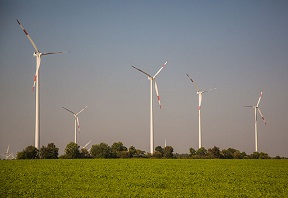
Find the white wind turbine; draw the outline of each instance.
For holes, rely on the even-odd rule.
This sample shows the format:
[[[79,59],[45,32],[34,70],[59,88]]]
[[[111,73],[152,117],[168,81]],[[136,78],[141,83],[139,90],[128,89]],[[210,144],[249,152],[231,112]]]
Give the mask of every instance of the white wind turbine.
[[[153,77],[149,74],[145,72],[140,69],[139,69],[134,66],[131,66],[134,68],[148,76],[148,80],[150,80],[150,153],[153,154],[154,152],[154,132],[153,115],[153,82],[154,80],[154,85],[158,101],[161,110],[161,105],[159,93],[156,81],[156,77],[164,67],[167,63],[167,60]]]
[[[36,106],[35,111],[36,109],[35,124],[35,146],[38,150],[40,147],[40,108],[39,103],[40,105],[39,88],[39,73],[41,62],[41,56],[53,54],[58,54],[63,53],[65,52],[55,52],[41,53],[38,49],[34,42],[28,33],[24,28],[19,21],[18,19],[17,21],[18,23],[25,34],[31,43],[35,50],[33,56],[36,57],[36,71],[34,77],[34,81],[32,89],[33,92],[36,85],[36,94],[35,92],[36,98]]]
[[[13,159],[15,159],[13,155],[13,153],[9,152],[10,147],[10,143],[7,148],[6,152],[2,153],[1,155],[5,157],[6,160],[9,159],[10,155],[12,158]]]
[[[259,108],[259,104],[262,97],[263,91],[261,91],[260,96],[256,105],[250,106],[243,106],[246,107],[254,108],[255,118],[255,151],[258,152],[258,138],[257,123],[257,109],[258,111],[261,116],[263,121],[264,121],[264,122],[266,126],[266,122],[264,118],[262,113]]]
[[[216,88],[211,89],[203,91],[200,90],[197,85],[188,74],[186,74],[191,81],[194,85],[197,91],[197,93],[199,97],[198,113],[199,121],[199,148],[203,147],[202,146],[202,141],[201,126],[201,110],[202,96],[203,98],[202,94],[209,91],[216,89]]]
[[[80,133],[80,127],[78,115],[87,108],[87,106],[81,110],[77,113],[75,113],[72,111],[64,107],[61,107],[74,115],[75,120],[74,124],[75,122],[75,143],[77,143],[77,127],[78,125],[78,130]],[[90,142],[87,144],[88,145]]]

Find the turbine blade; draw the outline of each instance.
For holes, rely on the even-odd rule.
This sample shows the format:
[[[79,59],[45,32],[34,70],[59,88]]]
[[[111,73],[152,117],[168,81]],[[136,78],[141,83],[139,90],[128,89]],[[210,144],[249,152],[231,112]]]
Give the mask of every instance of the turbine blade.
[[[30,41],[37,53],[38,52],[39,53],[40,52],[32,39],[28,33],[24,28],[20,22],[19,21],[18,19],[17,21],[18,23],[25,34]]]
[[[79,119],[77,115],[76,117],[78,129],[79,134],[80,132],[80,128]]]
[[[52,52],[42,53],[42,55],[47,55],[56,54],[60,54],[69,52],[70,51],[65,51],[63,52]]]
[[[216,89],[218,88],[215,88],[211,89],[203,91],[201,92],[203,93],[211,91]]]
[[[166,66],[167,62],[167,60],[158,71],[153,77],[154,78],[160,73],[162,69]]]
[[[87,105],[86,107],[85,107],[77,113],[76,112],[76,117],[78,115],[88,107]]]
[[[85,144],[83,148],[85,148],[92,142],[90,141],[86,144]]]
[[[258,107],[258,110],[261,116],[263,121],[264,121],[265,125],[267,125],[267,124],[262,113],[260,109]]]
[[[253,108],[255,106],[242,106],[245,107],[252,107]]]
[[[39,56],[37,56],[36,60],[37,68],[36,66],[36,71],[34,76],[34,80],[32,90],[33,93],[36,83],[37,79],[38,81],[38,76],[41,63],[41,57]]]
[[[261,91],[260,96],[259,98],[256,106],[258,107],[261,99],[262,97],[263,91]]]
[[[132,66],[133,68],[138,70],[139,71],[143,73],[149,77],[153,78],[152,77],[152,76],[142,70],[137,68],[134,66]]]
[[[68,109],[64,107],[61,107],[64,109],[68,111],[74,115],[77,115],[75,113]]]
[[[202,93],[200,93],[199,96],[199,103],[198,110],[202,109],[201,108],[202,100]]]
[[[154,80],[155,91],[156,93],[157,99],[159,104],[160,110],[161,108],[161,104],[160,97],[157,85],[156,80]]]
[[[8,154],[9,153],[10,143],[7,148],[6,154],[7,153]]]
[[[200,90],[197,85],[193,80],[188,74],[186,74],[191,81],[198,92],[200,92]]]

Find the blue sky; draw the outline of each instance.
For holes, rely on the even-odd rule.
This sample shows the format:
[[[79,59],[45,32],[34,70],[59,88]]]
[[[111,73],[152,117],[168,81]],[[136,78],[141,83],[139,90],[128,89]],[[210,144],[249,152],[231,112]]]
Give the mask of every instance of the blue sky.
[[[41,52],[71,51],[67,54],[44,56],[42,60],[40,72],[41,134],[40,142],[43,146],[53,141],[60,149],[60,153],[64,152],[65,145],[74,140],[74,117],[62,109],[62,105],[77,112],[87,105],[87,109],[79,115],[81,131],[78,135],[79,145],[83,145],[92,140],[91,144],[121,142],[128,147],[132,145],[139,149],[149,151],[149,82],[146,77],[131,67],[133,65],[151,74],[155,73],[167,59],[168,63],[157,78],[163,109],[158,109],[156,97],[154,95],[155,146],[160,145],[164,146],[164,139],[178,153],[187,153],[191,147],[198,148],[198,97],[192,84],[187,77],[186,72],[195,80],[201,89],[218,88],[214,91],[204,94],[202,106],[202,143],[205,148],[217,146],[222,149],[233,147],[249,154],[254,151],[254,111],[242,106],[256,104],[262,89],[263,97],[260,104],[260,108],[267,122],[267,127],[259,118],[258,127],[259,140],[258,149],[273,156],[279,155],[287,157],[288,143],[288,132],[286,123],[288,119],[288,77],[288,5],[287,1],[60,1],[6,1],[0,0],[0,102],[0,151],[4,152],[9,143],[14,153],[34,144],[35,94],[31,92],[35,67],[34,49],[16,21],[18,19],[28,32]]]

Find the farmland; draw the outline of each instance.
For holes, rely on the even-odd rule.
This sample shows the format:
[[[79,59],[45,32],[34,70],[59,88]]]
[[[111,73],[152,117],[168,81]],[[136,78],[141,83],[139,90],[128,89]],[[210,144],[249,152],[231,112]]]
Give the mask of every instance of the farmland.
[[[70,160],[0,160],[1,171],[0,184],[0,197],[283,197],[288,196],[288,160],[214,160],[164,159],[79,159]]]

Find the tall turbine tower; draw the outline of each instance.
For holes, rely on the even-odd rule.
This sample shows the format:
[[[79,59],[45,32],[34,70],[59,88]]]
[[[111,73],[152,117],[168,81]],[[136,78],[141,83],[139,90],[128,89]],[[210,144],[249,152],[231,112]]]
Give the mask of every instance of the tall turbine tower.
[[[131,66],[134,68],[148,76],[148,80],[150,81],[150,153],[153,154],[154,152],[154,132],[153,115],[153,81],[154,83],[155,91],[157,96],[158,102],[161,110],[161,105],[160,98],[156,81],[156,77],[164,67],[167,63],[167,60],[153,77],[149,74],[145,72],[140,69],[139,69],[134,66]]]
[[[63,53],[65,52],[55,52],[41,53],[38,49],[31,37],[30,37],[28,33],[24,28],[19,21],[18,19],[17,21],[18,23],[25,34],[31,43],[35,50],[33,56],[36,57],[36,71],[34,77],[34,81],[32,89],[33,92],[36,85],[36,90],[35,97],[36,95],[35,112],[36,112],[35,119],[35,146],[38,150],[40,147],[40,108],[39,83],[39,73],[41,62],[41,56],[53,54],[58,54]]]
[[[265,125],[267,124],[264,118],[262,113],[259,108],[259,104],[262,97],[263,91],[261,91],[260,96],[256,105],[250,106],[243,106],[246,107],[254,108],[255,120],[255,151],[258,152],[258,138],[257,123],[257,109],[258,111],[261,116],[263,121],[264,121]]]
[[[197,91],[197,93],[199,97],[198,113],[199,121],[199,148],[203,147],[202,146],[202,136],[201,132],[202,134],[201,129],[201,110],[202,96],[203,98],[202,94],[209,91],[216,89],[216,88],[211,89],[203,91],[200,90],[197,85],[188,74],[186,74],[191,81],[194,85]]]
[[[64,107],[61,107],[64,109],[73,114],[75,119],[74,124],[75,128],[74,129],[75,139],[75,143],[77,143],[77,127],[79,132],[80,132],[80,125],[78,115],[87,108],[87,106],[81,110],[77,113],[75,113],[72,111]]]

